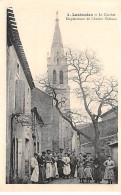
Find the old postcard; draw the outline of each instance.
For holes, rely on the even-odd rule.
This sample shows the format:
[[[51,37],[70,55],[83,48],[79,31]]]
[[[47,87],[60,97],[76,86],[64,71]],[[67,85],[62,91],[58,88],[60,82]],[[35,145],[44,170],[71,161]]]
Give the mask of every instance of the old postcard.
[[[116,1],[108,0],[100,1],[68,0],[64,1],[56,0],[27,0],[15,1],[1,1],[1,19],[3,26],[1,37],[2,42],[1,69],[1,111],[2,121],[0,141],[1,159],[0,190],[3,191],[106,191],[120,191],[121,182],[120,163],[120,136],[120,97],[120,61],[121,53],[120,38],[121,34],[120,30],[121,26],[121,1]]]

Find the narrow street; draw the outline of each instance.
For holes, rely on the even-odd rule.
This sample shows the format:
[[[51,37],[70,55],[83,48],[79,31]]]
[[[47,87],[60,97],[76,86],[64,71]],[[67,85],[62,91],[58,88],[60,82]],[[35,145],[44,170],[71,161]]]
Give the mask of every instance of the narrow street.
[[[80,182],[79,178],[76,178],[72,179],[74,178],[68,179],[64,179],[60,178],[62,179],[59,178],[57,179],[56,179],[52,181],[49,183],[47,184],[81,184],[83,183],[80,183]],[[107,181],[103,180],[102,180],[100,184],[107,184]],[[95,184],[94,181],[90,181],[90,184]],[[84,184],[87,184],[86,179],[83,184]],[[88,184],[89,184],[89,183],[88,182]]]

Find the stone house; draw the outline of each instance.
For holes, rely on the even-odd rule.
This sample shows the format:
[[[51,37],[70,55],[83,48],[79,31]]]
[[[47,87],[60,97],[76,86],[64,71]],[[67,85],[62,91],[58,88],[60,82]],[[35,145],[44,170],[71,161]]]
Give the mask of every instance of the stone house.
[[[30,176],[30,160],[33,155],[34,151],[41,151],[41,127],[43,126],[43,122],[35,107],[31,111],[31,91],[34,86],[34,84],[29,67],[18,32],[14,14],[12,9],[7,9],[7,50],[6,81],[6,85],[7,99],[6,106],[7,104],[6,113],[6,183],[18,183],[20,178],[21,180],[26,176]]]
[[[35,107],[31,109],[32,117],[32,130],[33,146],[33,153],[41,153],[42,151],[42,144],[41,140],[42,134],[41,136],[42,132],[42,129],[41,129],[44,125],[44,123],[41,117],[38,112],[37,107]]]
[[[56,152],[58,149],[58,145],[54,146],[55,141],[58,141],[58,121],[58,115],[55,115],[52,99],[51,97],[39,89],[35,87],[32,90],[32,107],[37,107],[39,115],[41,113],[42,120],[44,120],[44,127],[42,128],[41,137],[41,149],[42,151],[46,151],[48,149],[54,150]],[[53,117],[54,119],[55,122],[53,122]]]

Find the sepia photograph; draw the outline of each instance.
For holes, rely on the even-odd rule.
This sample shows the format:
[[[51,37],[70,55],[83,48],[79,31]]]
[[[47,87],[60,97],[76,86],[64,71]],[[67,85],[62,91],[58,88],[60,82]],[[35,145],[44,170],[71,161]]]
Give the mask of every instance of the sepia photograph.
[[[63,1],[58,1],[26,0],[18,3],[14,1],[6,6],[6,93],[6,167],[5,184],[35,184],[48,186],[51,184],[77,184],[80,186],[98,186],[104,184],[108,187],[119,183],[118,174],[118,82],[120,51],[120,31],[119,24],[120,18],[119,11],[116,4],[111,1],[100,1],[94,4],[88,1]]]

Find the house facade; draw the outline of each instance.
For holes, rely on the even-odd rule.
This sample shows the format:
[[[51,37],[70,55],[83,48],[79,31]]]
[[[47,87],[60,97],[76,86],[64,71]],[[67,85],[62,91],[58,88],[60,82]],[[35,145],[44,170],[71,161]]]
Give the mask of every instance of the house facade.
[[[59,138],[58,125],[58,120],[59,120],[57,111],[53,105],[53,103],[52,98],[41,90],[35,87],[32,90],[32,107],[37,107],[39,115],[41,113],[42,120],[44,121],[44,125],[41,132],[41,151],[45,151],[49,149],[50,149],[54,152],[58,152],[59,148],[59,144],[58,146],[59,141],[58,138]]]
[[[6,81],[7,79],[6,86],[7,95],[6,122],[6,183],[17,183],[26,176],[29,177],[30,175],[30,161],[35,151],[41,151],[41,129],[43,122],[37,112],[37,109],[31,107],[31,91],[34,86],[34,84],[29,67],[23,48],[19,35],[15,19],[14,14],[12,9],[7,9],[7,66]],[[34,123],[36,120],[36,124]],[[35,136],[32,135],[35,134]]]

